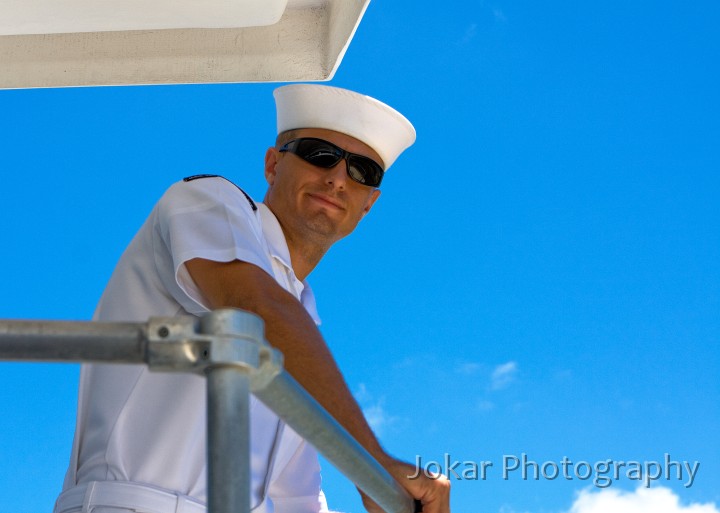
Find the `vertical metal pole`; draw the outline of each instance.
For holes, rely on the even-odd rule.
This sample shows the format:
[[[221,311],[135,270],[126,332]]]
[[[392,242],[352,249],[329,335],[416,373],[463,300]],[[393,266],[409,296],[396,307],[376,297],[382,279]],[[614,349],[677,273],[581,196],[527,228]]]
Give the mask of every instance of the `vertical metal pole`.
[[[244,365],[210,364],[206,370],[207,380],[208,494],[208,513],[250,513],[250,420],[249,413],[250,391],[250,369]],[[201,318],[200,331],[205,334],[233,339],[242,338],[256,340],[259,344],[263,340],[264,326],[260,318],[246,312],[229,310],[217,310]],[[253,351],[246,354],[236,354],[236,361],[247,362],[252,366],[258,366],[258,351],[256,345]],[[225,347],[215,347],[212,351],[232,350],[230,343]],[[211,354],[207,357],[212,361],[215,355]]]
[[[208,481],[208,512],[213,513],[248,513],[250,509],[249,399],[250,386],[248,373],[236,367],[221,366],[207,369],[207,405]]]

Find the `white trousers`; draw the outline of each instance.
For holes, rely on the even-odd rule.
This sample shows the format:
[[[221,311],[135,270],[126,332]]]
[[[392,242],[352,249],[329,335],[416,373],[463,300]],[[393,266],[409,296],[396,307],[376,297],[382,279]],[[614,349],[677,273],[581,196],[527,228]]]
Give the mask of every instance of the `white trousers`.
[[[140,484],[114,481],[92,482],[80,485],[65,491],[58,498],[55,505],[54,513],[206,513],[206,506],[190,497]]]

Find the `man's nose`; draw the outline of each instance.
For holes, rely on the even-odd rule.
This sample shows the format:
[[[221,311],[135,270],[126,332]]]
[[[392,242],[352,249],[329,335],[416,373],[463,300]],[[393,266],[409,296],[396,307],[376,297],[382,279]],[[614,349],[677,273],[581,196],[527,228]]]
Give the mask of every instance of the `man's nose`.
[[[344,187],[348,178],[347,169],[347,163],[345,159],[341,159],[336,165],[331,168],[327,170],[326,183],[331,184],[337,187]]]

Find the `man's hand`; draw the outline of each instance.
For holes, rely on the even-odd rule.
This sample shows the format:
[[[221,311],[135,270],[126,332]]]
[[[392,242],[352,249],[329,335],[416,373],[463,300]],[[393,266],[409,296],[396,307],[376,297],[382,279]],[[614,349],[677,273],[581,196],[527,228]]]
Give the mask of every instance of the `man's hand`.
[[[418,474],[416,468],[407,463],[395,460],[385,464],[386,469],[408,492],[414,498],[422,503],[422,513],[450,513],[450,480],[441,474],[436,478],[429,478],[422,472]],[[384,510],[361,491],[364,508],[370,513],[384,513]]]

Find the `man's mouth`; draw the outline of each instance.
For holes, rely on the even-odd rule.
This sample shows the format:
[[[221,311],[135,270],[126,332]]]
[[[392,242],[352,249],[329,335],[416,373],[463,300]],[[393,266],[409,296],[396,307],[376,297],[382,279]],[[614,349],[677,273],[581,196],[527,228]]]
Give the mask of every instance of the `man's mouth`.
[[[337,199],[323,194],[317,193],[309,193],[308,195],[313,199],[318,202],[327,206],[333,208],[340,210],[344,210],[345,208],[342,202]]]

